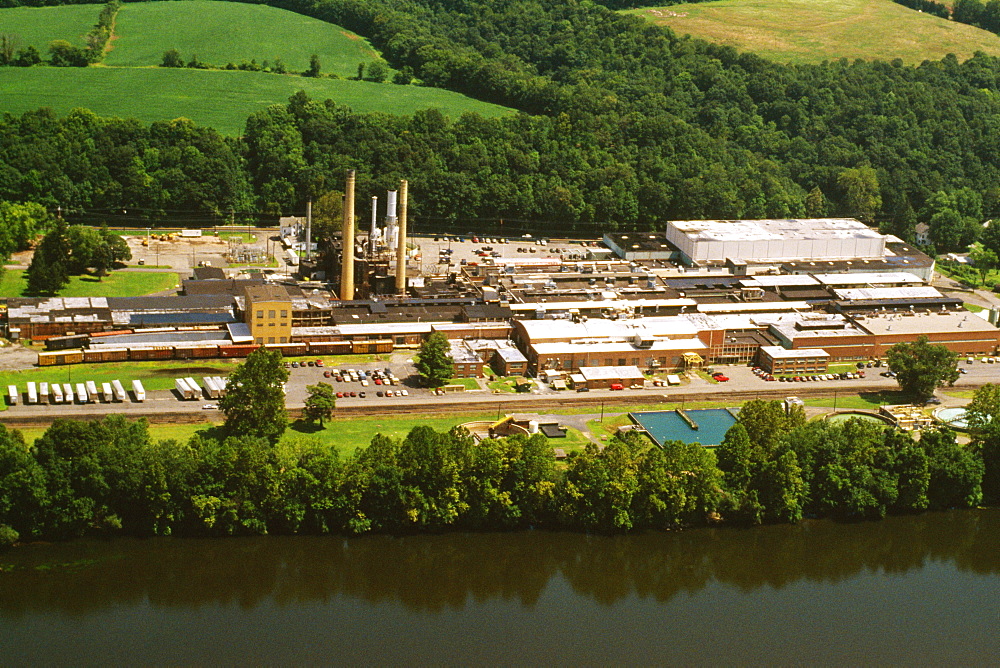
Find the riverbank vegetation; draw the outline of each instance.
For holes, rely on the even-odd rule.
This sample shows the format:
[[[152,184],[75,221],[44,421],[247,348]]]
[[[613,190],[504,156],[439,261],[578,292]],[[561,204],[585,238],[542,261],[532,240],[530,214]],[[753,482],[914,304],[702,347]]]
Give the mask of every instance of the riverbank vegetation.
[[[137,535],[355,534],[459,530],[507,530],[533,527],[608,532],[680,528],[718,522],[745,524],[798,521],[804,517],[831,517],[845,520],[872,519],[891,514],[977,505],[1000,498],[1000,396],[995,385],[979,391],[970,408],[970,423],[978,427],[971,446],[959,445],[950,430],[927,430],[919,437],[856,420],[837,424],[805,420],[801,411],[787,414],[780,402],[748,401],[718,451],[676,441],[659,448],[634,431],[614,436],[602,450],[592,443],[557,468],[548,440],[540,434],[476,441],[460,428],[443,431],[420,425],[401,438],[379,435],[350,455],[342,456],[336,446],[306,437],[273,441],[220,427],[204,429],[185,441],[151,439],[145,420],[131,421],[117,414],[94,422],[58,420],[28,447],[19,432],[0,427],[0,523],[8,540],[55,539],[98,533]]]

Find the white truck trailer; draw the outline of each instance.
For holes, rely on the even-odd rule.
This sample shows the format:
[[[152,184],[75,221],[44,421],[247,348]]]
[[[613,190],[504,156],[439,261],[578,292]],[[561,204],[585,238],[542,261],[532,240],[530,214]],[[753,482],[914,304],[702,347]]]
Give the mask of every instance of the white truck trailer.
[[[196,398],[195,392],[184,378],[177,378],[175,381],[175,387],[182,400],[192,400]]]
[[[62,387],[64,399],[65,403],[73,404],[75,401],[73,389],[72,385],[68,383],[64,383]]]
[[[35,382],[29,382],[27,385],[27,403],[32,404],[38,404],[38,398],[37,387]]]
[[[127,401],[127,395],[123,386],[120,380],[116,379],[112,381],[112,387],[115,401],[122,402]]]
[[[219,388],[214,377],[208,376],[203,377],[203,385],[210,398],[214,399],[218,399],[221,395]]]
[[[132,387],[133,393],[137,402],[144,402],[146,398],[146,393],[144,388],[140,380],[134,379],[132,382]]]
[[[185,380],[189,387],[193,390],[194,394],[193,398],[198,399],[202,398],[202,388],[193,377],[187,377],[183,380]]]
[[[53,383],[51,386],[52,394],[52,403],[56,404],[60,404],[64,402],[64,397],[61,386],[57,383]]]
[[[227,387],[228,379],[220,376],[212,377],[215,381],[220,393],[220,397],[224,397],[227,392]]]
[[[107,382],[102,382],[102,397],[104,402],[109,403],[113,402],[114,398],[113,391],[111,383]]]
[[[40,382],[39,385],[39,402],[45,404],[50,403],[50,397],[49,382]]]
[[[19,393],[16,385],[8,385],[8,400],[10,405],[16,405],[18,402]]]
[[[84,382],[76,383],[76,395],[80,403],[88,403],[90,399],[88,391]]]

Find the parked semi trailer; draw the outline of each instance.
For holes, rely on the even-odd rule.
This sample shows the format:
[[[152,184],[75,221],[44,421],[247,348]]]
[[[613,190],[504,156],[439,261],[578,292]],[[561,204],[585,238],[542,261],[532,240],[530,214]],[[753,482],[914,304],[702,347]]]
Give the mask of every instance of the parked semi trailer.
[[[75,399],[72,385],[68,383],[64,383],[62,387],[63,391],[64,401],[70,404],[75,403]]]
[[[19,393],[16,385],[8,385],[8,400],[10,405],[15,405],[18,403],[18,399]]]
[[[117,379],[112,381],[112,387],[115,401],[122,402],[127,401],[127,395],[123,386],[121,382]]]
[[[137,402],[144,402],[146,398],[146,393],[144,388],[140,380],[134,379],[132,382],[133,393]]]
[[[182,378],[177,378],[175,381],[175,388],[183,400],[191,400],[196,399],[195,391],[188,383],[186,379]]]
[[[40,382],[39,385],[39,402],[45,404],[50,403],[49,386],[49,382]]]
[[[194,398],[198,399],[202,398],[202,389],[196,380],[192,377],[187,377],[184,379],[188,385],[194,393]]]
[[[86,388],[89,402],[99,402],[98,389],[95,381],[86,381]]]
[[[52,403],[59,404],[64,403],[64,397],[61,386],[57,383],[53,383],[51,386],[52,396]]]
[[[109,403],[113,402],[114,399],[112,385],[108,382],[102,382],[102,397],[104,402]]]
[[[76,384],[76,394],[77,398],[80,403],[89,403],[89,394],[84,383],[81,382]]]
[[[35,382],[29,382],[27,385],[27,403],[32,404],[38,403],[38,397],[37,390]]]

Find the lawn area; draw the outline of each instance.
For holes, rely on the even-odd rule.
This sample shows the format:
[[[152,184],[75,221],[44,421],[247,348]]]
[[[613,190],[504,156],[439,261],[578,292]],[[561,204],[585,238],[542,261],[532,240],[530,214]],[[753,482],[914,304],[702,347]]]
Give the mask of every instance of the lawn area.
[[[333,73],[343,77],[356,76],[358,64],[371,62],[379,57],[366,39],[339,26],[289,11],[264,5],[202,0],[188,0],[184,2],[147,2],[125,4],[118,13],[113,48],[104,61],[105,65],[135,67],[160,65],[164,51],[178,49],[186,63],[194,54],[204,63],[223,68],[229,62],[236,64],[254,59],[258,64],[280,58],[289,72],[300,72],[308,69],[311,54],[319,56],[322,73]],[[97,9],[95,5],[90,23],[96,18]]]
[[[883,405],[906,404],[914,402],[915,398],[900,391],[882,391],[878,392],[862,392],[858,394],[837,394],[836,399],[836,406],[837,410],[844,409],[876,410]],[[807,398],[803,400],[806,406],[834,408],[834,395],[825,397]]]
[[[445,385],[462,385],[467,390],[476,390],[481,389],[476,379],[472,378],[452,378],[445,383]]]
[[[315,100],[331,99],[360,113],[378,112],[405,115],[424,109],[438,108],[446,115],[456,117],[466,112],[476,112],[489,118],[515,113],[511,109],[479,101],[443,89],[411,85],[405,86],[252,72],[161,68],[121,68],[99,67],[76,68],[32,67],[28,68],[4,68],[0,84],[0,111],[18,114],[43,107],[51,107],[60,115],[78,107],[86,108],[101,116],[135,118],[145,123],[185,117],[199,125],[213,127],[224,135],[235,136],[242,134],[248,116],[275,104],[285,104],[292,95],[301,89]]]
[[[908,64],[918,64],[926,59],[937,60],[952,52],[962,61],[979,51],[995,56],[1000,55],[1000,37],[983,30],[918,12],[888,0],[718,0],[709,2],[627,10],[657,24],[669,27],[680,35],[688,34],[711,42],[732,46],[741,51],[751,51],[771,60],[801,64],[841,58],[890,61],[897,58]]]
[[[176,288],[178,284],[177,274],[173,272],[130,272],[116,271],[101,280],[89,275],[71,277],[68,285],[59,293],[60,297],[124,297],[139,296]],[[5,270],[0,281],[0,297],[20,296],[26,287],[26,279],[24,270]]]
[[[487,387],[493,391],[498,391],[504,393],[516,393],[516,382],[522,376],[515,376],[501,377],[493,375],[491,380],[487,383]],[[533,389],[535,387],[535,383],[531,383]]]
[[[202,360],[167,360],[163,361],[81,364],[61,366],[41,367],[16,371],[0,371],[0,387],[15,383],[23,392],[27,382],[72,383],[92,380],[99,384],[117,379],[129,388],[132,379],[140,379],[147,391],[166,390],[174,388],[174,379],[181,376],[193,376],[201,383],[201,377],[207,375],[228,376],[242,359],[206,359]]]

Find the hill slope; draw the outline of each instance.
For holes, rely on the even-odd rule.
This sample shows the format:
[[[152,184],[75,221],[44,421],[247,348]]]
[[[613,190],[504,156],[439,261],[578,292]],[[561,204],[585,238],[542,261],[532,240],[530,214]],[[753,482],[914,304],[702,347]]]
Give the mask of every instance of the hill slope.
[[[261,5],[205,0],[128,3],[118,12],[113,48],[104,61],[107,66],[154,66],[159,64],[166,49],[177,49],[186,61],[195,53],[200,61],[219,66],[255,59],[259,63],[280,57],[289,71],[301,72],[307,68],[311,54],[319,55],[323,73],[334,73],[344,77],[356,75],[358,64],[371,62],[379,56],[365,39],[340,27],[285,10]],[[95,18],[99,7],[93,5]]]
[[[50,7],[21,7],[0,9],[0,33],[15,37],[15,48],[34,46],[44,58],[50,41],[57,39],[63,39],[81,47],[85,45],[84,36],[97,20],[101,5],[74,5]]]
[[[0,83],[0,111],[16,113],[49,106],[62,115],[76,106],[87,108],[102,116],[132,117],[147,122],[184,117],[228,135],[241,135],[248,115],[273,104],[286,102],[297,90],[304,90],[314,99],[332,99],[361,113],[378,111],[404,115],[419,109],[438,108],[446,115],[457,116],[467,111],[490,117],[514,113],[510,109],[474,100],[457,93],[435,88],[325,79],[312,79],[299,76],[233,71],[144,68],[3,68]]]
[[[962,61],[979,51],[992,55],[1000,55],[1000,37],[974,27],[945,20],[912,10],[888,0],[719,0],[712,2],[637,9],[627,11],[684,34],[752,52],[775,61],[795,63],[814,63],[841,58],[891,61],[897,57],[910,64],[939,59],[952,52]]]

